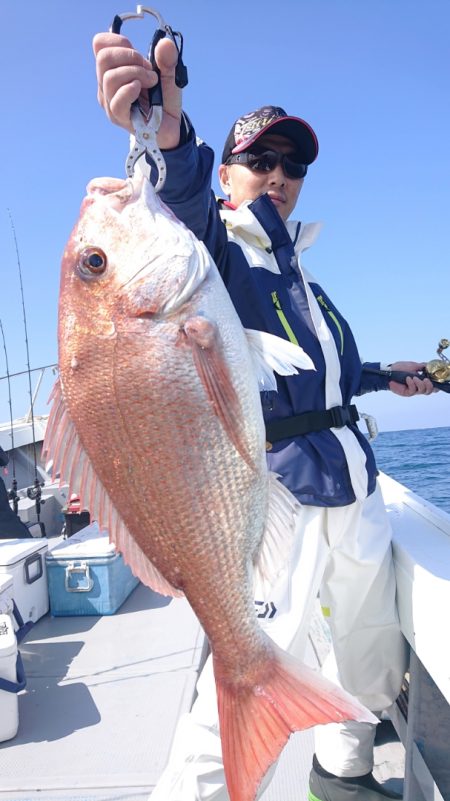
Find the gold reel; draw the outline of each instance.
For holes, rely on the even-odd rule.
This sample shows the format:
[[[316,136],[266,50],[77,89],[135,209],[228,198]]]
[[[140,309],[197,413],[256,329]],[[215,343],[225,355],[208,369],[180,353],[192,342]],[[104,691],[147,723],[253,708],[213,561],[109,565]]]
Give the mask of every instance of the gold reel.
[[[434,380],[441,383],[450,380],[450,362],[448,358],[441,353],[450,346],[450,340],[446,339],[441,339],[438,345],[437,352],[439,359],[434,359],[428,362],[425,369],[428,376]]]

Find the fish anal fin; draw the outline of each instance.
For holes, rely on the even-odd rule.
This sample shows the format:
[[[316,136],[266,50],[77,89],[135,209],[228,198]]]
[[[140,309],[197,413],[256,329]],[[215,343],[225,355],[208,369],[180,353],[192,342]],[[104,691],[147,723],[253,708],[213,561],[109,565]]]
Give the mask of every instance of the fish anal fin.
[[[110,534],[110,538],[114,543],[116,548],[122,555],[124,560],[129,566],[134,575],[138,577],[142,583],[161,595],[173,597],[183,597],[184,593],[180,589],[176,588],[165,578],[154,564],[144,553],[121,520],[119,519],[116,524],[114,534]]]
[[[281,482],[277,474],[269,471],[269,501],[264,534],[257,553],[254,559],[254,571],[255,583],[258,587],[258,593],[263,592],[264,595],[275,582],[279,575],[285,568],[288,561],[289,554],[293,546],[296,530],[297,515],[301,507],[297,500]]]
[[[223,357],[218,329],[215,323],[202,316],[197,316],[186,321],[184,325],[184,332],[191,349],[195,366],[198,374],[214,412],[219,419],[226,433],[233,445],[250,467],[254,469],[255,465],[246,445],[244,437],[244,428],[238,424],[242,416],[238,396],[233,385],[227,365]]]
[[[224,768],[230,801],[254,801],[263,776],[279,756],[291,733],[309,728],[316,725],[351,720],[378,723],[377,719],[353,697],[330,682],[317,673],[274,646],[274,655],[271,661],[267,679],[250,689],[237,688],[230,683],[217,681],[218,704]]]
[[[53,481],[58,475],[60,486],[67,485],[69,499],[73,493],[80,498],[80,508],[89,511],[91,522],[97,521],[100,529],[108,532],[110,541],[113,543],[133,572],[144,584],[160,594],[176,597],[183,596],[183,592],[172,586],[143,552],[135,541],[120,517],[102,483],[94,470],[65,404],[59,380],[57,381],[51,396],[53,403],[50,413],[44,441],[43,452],[53,463],[52,472]]]

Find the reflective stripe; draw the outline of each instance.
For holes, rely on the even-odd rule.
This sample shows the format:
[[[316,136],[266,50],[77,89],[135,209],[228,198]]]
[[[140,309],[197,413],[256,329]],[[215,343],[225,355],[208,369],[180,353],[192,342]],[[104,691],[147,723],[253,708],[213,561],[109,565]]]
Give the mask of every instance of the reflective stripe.
[[[309,790],[308,795],[308,801],[323,801],[313,794],[311,790]]]
[[[273,303],[280,321],[289,339],[292,343],[298,345],[298,341],[283,311],[276,291],[272,291],[271,295]]]
[[[333,311],[329,309],[327,304],[321,295],[317,296],[317,300],[322,307],[325,308],[331,318],[335,324],[339,332],[341,342],[340,355],[343,355],[344,344],[344,340],[343,331],[339,321]]]

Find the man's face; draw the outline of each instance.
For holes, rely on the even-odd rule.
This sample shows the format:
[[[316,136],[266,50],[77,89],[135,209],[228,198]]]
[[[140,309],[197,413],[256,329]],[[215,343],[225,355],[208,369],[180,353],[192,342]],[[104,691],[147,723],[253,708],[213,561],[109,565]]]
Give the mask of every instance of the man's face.
[[[289,178],[285,175],[281,164],[277,165],[271,172],[263,173],[252,171],[249,167],[240,164],[220,165],[219,175],[222,188],[234,206],[239,206],[242,202],[255,200],[261,195],[267,193],[285,222],[287,221],[295,206],[303,184],[304,179],[295,179]],[[257,141],[258,148],[270,150],[285,154],[295,153],[295,146],[289,139],[283,136],[269,133],[260,137]]]

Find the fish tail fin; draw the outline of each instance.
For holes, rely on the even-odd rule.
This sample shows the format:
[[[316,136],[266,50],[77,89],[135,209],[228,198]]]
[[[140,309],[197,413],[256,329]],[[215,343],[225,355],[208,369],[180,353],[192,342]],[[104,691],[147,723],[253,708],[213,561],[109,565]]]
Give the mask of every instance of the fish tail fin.
[[[353,697],[274,645],[274,657],[270,663],[267,679],[251,688],[242,689],[228,682],[216,680],[224,768],[227,786],[231,801],[254,801],[261,781],[271,764],[277,760],[291,733],[317,725],[348,720],[364,721],[376,724],[378,720]]]

